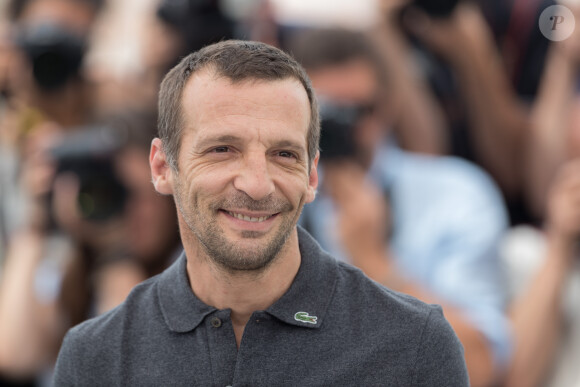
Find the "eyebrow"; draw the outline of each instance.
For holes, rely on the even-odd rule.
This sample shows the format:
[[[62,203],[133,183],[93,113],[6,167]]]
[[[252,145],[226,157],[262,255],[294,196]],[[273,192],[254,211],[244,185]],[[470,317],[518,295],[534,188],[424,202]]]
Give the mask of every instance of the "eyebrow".
[[[232,135],[221,135],[223,136],[215,137],[211,137],[203,139],[196,145],[201,148],[205,148],[207,146],[217,143],[240,143],[243,141],[240,137]]]

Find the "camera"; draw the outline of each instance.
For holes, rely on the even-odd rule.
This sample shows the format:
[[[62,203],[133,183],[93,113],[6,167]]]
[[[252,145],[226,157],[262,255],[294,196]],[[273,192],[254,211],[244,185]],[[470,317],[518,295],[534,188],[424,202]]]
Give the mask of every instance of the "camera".
[[[182,38],[184,43],[183,52],[184,56],[190,52],[199,50],[207,44],[234,37],[235,33],[235,23],[222,11],[219,0],[161,0],[156,12],[158,18],[165,23],[175,29]]]
[[[414,0],[413,5],[418,7],[428,14],[429,16],[439,18],[445,18],[450,16],[454,10],[457,5],[461,0]]]
[[[66,84],[70,79],[79,74],[86,48],[86,43],[84,38],[56,24],[45,23],[36,25],[25,26],[17,33],[16,43],[23,51],[31,64],[34,80],[41,89],[48,91],[57,90]]]
[[[73,173],[79,182],[79,190],[76,203],[82,219],[95,222],[100,222],[108,220],[123,213],[128,196],[128,190],[116,174],[114,165],[115,157],[122,145],[121,137],[109,127],[94,126],[82,128],[69,135],[52,149],[52,155],[57,165],[56,176],[65,173]]]
[[[359,121],[368,111],[368,107],[350,104],[337,104],[328,100],[320,99],[321,132],[320,145],[322,162],[335,160],[352,159],[356,158],[358,153],[355,141],[354,134],[355,128]]]

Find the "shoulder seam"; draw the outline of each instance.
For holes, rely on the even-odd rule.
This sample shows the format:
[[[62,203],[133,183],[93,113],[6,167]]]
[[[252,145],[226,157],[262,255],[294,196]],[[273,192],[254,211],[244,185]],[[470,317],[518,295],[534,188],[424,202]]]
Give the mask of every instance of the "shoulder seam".
[[[431,318],[431,316],[434,310],[434,308],[430,306],[429,309],[429,313],[428,313],[424,323],[422,329],[419,341],[418,343],[416,357],[413,366],[414,375],[413,380],[414,378],[414,383],[412,384],[417,384],[418,374],[417,365],[422,352],[421,350],[422,346],[427,329],[428,324]]]

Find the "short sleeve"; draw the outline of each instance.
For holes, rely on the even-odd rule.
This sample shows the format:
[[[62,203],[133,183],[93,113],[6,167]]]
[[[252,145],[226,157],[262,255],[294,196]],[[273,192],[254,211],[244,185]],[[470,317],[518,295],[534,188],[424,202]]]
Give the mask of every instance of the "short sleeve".
[[[70,330],[65,337],[59,353],[55,368],[55,371],[53,379],[53,386],[57,387],[66,386],[74,386],[78,384],[75,381],[75,363],[76,356],[74,348],[74,338]]]
[[[433,306],[431,311],[427,319],[422,333],[415,366],[415,381],[414,386],[447,387],[465,387],[469,386],[469,380],[464,355],[463,347],[449,323],[445,319],[440,307]]]

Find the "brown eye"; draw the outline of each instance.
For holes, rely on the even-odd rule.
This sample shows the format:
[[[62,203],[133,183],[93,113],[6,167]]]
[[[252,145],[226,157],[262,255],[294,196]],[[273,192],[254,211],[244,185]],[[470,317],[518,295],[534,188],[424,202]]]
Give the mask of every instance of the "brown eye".
[[[285,151],[280,151],[279,153],[278,151],[278,156],[282,157],[283,158],[290,158],[297,159],[297,157],[293,152]]]

